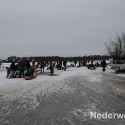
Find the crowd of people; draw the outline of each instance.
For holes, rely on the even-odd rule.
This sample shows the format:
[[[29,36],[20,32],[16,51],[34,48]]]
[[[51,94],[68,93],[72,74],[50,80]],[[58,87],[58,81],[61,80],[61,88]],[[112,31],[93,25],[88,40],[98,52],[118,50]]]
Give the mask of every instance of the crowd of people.
[[[37,64],[35,64],[35,60],[33,59],[31,64],[30,61],[31,60],[26,59],[28,60],[20,59],[16,64],[13,60],[12,62],[10,66],[11,67],[6,67],[7,71],[7,78],[27,78],[25,77],[30,78],[28,77],[32,78],[36,77],[35,70],[35,69],[39,68],[41,69],[41,73],[44,73],[45,67],[49,67],[46,69],[49,69],[52,74],[54,73],[54,69],[62,70],[67,71],[65,70],[69,67],[76,67],[87,66],[89,70],[90,69],[97,69],[95,68],[101,66],[103,67],[102,71],[105,71],[106,63],[106,61],[104,60],[99,63],[100,62],[98,62],[94,64],[93,61],[89,62],[83,61],[75,61],[69,66],[67,65],[67,61],[65,61],[67,60],[54,62],[50,61],[44,61],[44,59],[41,59],[41,62],[37,62]]]
[[[34,77],[35,64],[33,60],[32,63],[32,65],[31,65],[29,60],[26,60],[26,61],[22,59],[20,59],[16,64],[13,60],[12,62],[10,66],[11,67],[6,67],[7,71],[7,78],[24,78],[25,76]]]
[[[105,71],[106,64],[107,65],[105,60],[103,60],[99,62],[97,61],[94,65],[93,61],[90,61],[92,62],[87,65],[88,69],[94,70],[95,69],[97,68],[95,67],[101,67],[99,66],[103,67],[102,71]]]

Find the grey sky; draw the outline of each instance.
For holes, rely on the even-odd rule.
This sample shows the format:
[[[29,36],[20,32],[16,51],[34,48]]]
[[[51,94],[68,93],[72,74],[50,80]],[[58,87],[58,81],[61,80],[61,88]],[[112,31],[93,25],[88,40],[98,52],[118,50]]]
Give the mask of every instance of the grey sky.
[[[92,54],[105,54],[104,46],[104,42],[108,42],[110,37],[115,39],[116,33],[122,34],[120,33],[125,32],[125,0],[0,0],[0,58],[5,58],[12,55],[21,56],[80,56]]]

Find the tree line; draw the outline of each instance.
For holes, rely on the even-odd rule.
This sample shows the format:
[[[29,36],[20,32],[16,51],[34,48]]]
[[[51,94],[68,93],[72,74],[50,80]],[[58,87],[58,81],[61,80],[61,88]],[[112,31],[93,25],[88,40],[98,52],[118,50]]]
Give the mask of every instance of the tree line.
[[[8,59],[3,61],[6,62],[12,62],[14,60],[16,62],[19,60],[21,59],[19,58],[28,59],[31,61],[33,60],[31,59],[35,59],[36,62],[40,62],[41,60],[48,61],[65,61],[63,60],[70,61],[84,61],[99,60],[103,60],[103,59],[107,60],[111,58],[111,56],[105,55],[88,55],[90,56],[85,56],[79,57],[81,56],[77,57],[67,57],[53,56],[40,56],[36,57],[38,56],[25,57],[21,57],[11,56],[7,58]]]

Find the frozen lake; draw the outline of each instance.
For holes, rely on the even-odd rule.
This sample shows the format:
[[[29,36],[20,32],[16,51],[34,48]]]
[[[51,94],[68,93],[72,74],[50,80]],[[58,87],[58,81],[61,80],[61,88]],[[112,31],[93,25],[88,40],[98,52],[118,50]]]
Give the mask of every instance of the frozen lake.
[[[125,125],[125,119],[119,119],[121,120],[116,119],[104,120],[100,119],[90,119],[90,112],[97,112],[101,113],[106,112],[125,113],[125,77],[119,76],[121,75],[116,75],[113,71],[108,68],[106,72],[102,72],[101,68],[94,70],[88,70],[85,66],[80,68],[70,68],[66,71],[55,71],[56,76],[51,76],[44,74],[39,74],[37,78],[29,81],[27,81],[22,78],[10,79],[6,79],[6,71],[0,71],[0,125]]]

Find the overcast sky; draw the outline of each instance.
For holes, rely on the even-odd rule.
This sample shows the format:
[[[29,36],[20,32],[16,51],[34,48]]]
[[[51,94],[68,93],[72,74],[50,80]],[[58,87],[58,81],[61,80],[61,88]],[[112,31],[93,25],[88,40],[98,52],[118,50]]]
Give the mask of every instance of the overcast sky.
[[[105,54],[104,42],[108,42],[110,38],[115,38],[117,33],[122,34],[120,33],[125,32],[125,0],[0,0],[0,58],[6,58],[9,56],[69,56],[80,56],[92,54]]]

